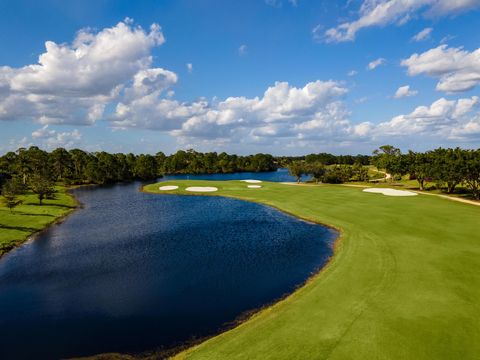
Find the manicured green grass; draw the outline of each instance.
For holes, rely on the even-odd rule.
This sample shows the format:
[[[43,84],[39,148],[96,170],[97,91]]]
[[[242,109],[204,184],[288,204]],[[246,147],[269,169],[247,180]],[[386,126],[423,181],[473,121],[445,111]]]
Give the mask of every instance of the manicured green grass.
[[[365,193],[359,188],[330,185],[293,186],[276,183],[263,183],[262,189],[247,189],[247,184],[239,181],[177,181],[161,183],[163,185],[180,185],[180,191],[169,192],[183,194],[186,186],[217,186],[219,190],[215,195],[234,197],[271,205],[303,218],[334,226],[342,231],[335,254],[327,267],[304,286],[286,299],[260,312],[241,325],[177,355],[179,359],[326,359],[479,359],[480,349],[480,207],[451,201],[434,196],[396,197]],[[158,192],[159,184],[146,186],[145,191]]]
[[[65,188],[58,186],[55,200],[44,200],[43,204],[41,207],[35,194],[29,193],[18,198],[23,200],[23,204],[15,208],[13,212],[6,208],[2,202],[0,205],[0,256],[23,242],[33,233],[43,229],[63,216],[73,209],[76,205],[74,198],[65,192]]]

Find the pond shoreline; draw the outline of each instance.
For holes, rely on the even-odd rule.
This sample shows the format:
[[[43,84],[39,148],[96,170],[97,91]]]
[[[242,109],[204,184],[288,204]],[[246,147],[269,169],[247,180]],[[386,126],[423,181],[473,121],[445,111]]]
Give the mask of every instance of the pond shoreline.
[[[30,237],[33,240],[37,240],[38,235],[38,244],[31,244],[22,251],[9,258],[7,262],[3,264],[5,269],[10,269],[6,272],[2,271],[3,280],[8,280],[2,283],[7,286],[1,288],[5,290],[2,302],[8,298],[11,291],[9,283],[16,287],[16,284],[20,284],[24,281],[30,281],[38,276],[40,281],[34,281],[36,288],[43,292],[46,290],[40,290],[41,289],[47,289],[51,286],[55,286],[57,283],[55,279],[57,277],[52,278],[49,269],[53,269],[60,274],[65,272],[64,270],[60,270],[55,264],[59,261],[58,265],[63,263],[75,266],[69,269],[68,272],[77,273],[79,269],[77,264],[82,264],[82,277],[86,276],[89,277],[94,274],[109,274],[101,271],[99,272],[93,269],[86,272],[84,270],[83,264],[87,264],[92,262],[96,262],[95,257],[98,259],[101,253],[96,252],[92,253],[90,252],[99,245],[103,248],[107,244],[103,241],[107,239],[102,237],[101,233],[111,234],[108,241],[112,245],[117,243],[115,240],[115,233],[108,229],[115,229],[115,225],[108,221],[109,215],[113,209],[120,208],[124,209],[121,218],[126,219],[130,218],[134,222],[138,215],[142,219],[150,219],[150,224],[159,224],[151,229],[158,228],[163,223],[168,224],[178,224],[173,227],[169,231],[177,231],[177,229],[185,229],[185,231],[181,230],[185,235],[180,235],[189,237],[191,232],[188,229],[189,219],[193,220],[192,225],[198,224],[198,220],[202,224],[202,218],[206,216],[208,220],[209,227],[205,228],[205,231],[200,232],[197,238],[192,244],[198,244],[198,240],[205,238],[206,243],[204,244],[207,246],[204,251],[211,254],[217,253],[219,257],[221,253],[215,252],[217,248],[223,252],[225,248],[227,252],[224,257],[228,254],[232,255],[236,251],[241,251],[242,256],[240,256],[239,260],[232,263],[230,261],[226,261],[227,267],[220,265],[219,270],[211,271],[209,270],[204,274],[209,276],[214,275],[215,271],[223,271],[222,269],[231,268],[234,273],[239,275],[234,276],[231,282],[227,280],[226,286],[222,286],[218,289],[212,288],[213,291],[202,290],[205,296],[200,293],[196,289],[192,294],[192,300],[182,300],[180,306],[185,306],[182,304],[189,304],[193,301],[198,301],[199,299],[218,299],[218,304],[223,309],[222,303],[226,305],[224,310],[216,310],[217,306],[217,300],[211,302],[212,305],[205,308],[208,311],[202,313],[205,315],[197,316],[193,314],[200,314],[203,312],[197,312],[193,307],[192,314],[195,318],[190,319],[189,315],[185,318],[179,313],[182,324],[184,330],[178,333],[171,333],[168,336],[169,327],[168,322],[161,326],[159,325],[152,328],[152,321],[148,321],[142,325],[142,322],[136,323],[136,326],[146,329],[153,329],[158,327],[158,331],[144,330],[146,331],[150,331],[151,336],[146,336],[144,341],[140,339],[136,342],[132,343],[131,346],[126,343],[121,346],[115,346],[115,341],[121,341],[123,334],[119,337],[116,336],[116,331],[113,331],[107,340],[106,345],[96,347],[94,344],[83,347],[71,348],[71,353],[69,350],[68,342],[58,348],[61,352],[61,349],[66,349],[67,353],[63,352],[65,355],[78,356],[77,354],[81,354],[81,356],[87,356],[90,354],[101,354],[105,355],[106,353],[101,351],[97,352],[90,350],[95,350],[95,348],[108,350],[109,349],[123,349],[119,352],[126,354],[135,354],[136,357],[141,357],[150,356],[150,354],[155,353],[155,357],[164,356],[170,356],[204,341],[221,333],[223,333],[229,330],[237,327],[242,323],[255,316],[255,314],[262,310],[267,308],[284,299],[303,286],[308,282],[311,277],[315,276],[325,265],[328,262],[333,250],[334,244],[337,238],[337,233],[330,230],[325,227],[323,229],[315,226],[318,223],[310,221],[310,219],[300,219],[298,217],[276,208],[260,202],[258,207],[247,206],[247,203],[253,203],[250,201],[243,201],[246,199],[237,199],[241,201],[229,203],[226,196],[224,201],[219,199],[214,201],[208,200],[204,201],[199,199],[186,200],[182,200],[188,198],[184,196],[179,196],[178,199],[166,200],[161,200],[155,196],[149,195],[142,195],[142,193],[148,193],[142,190],[143,186],[148,185],[145,183],[137,183],[135,184],[131,184],[125,187],[120,184],[115,185],[111,187],[99,187],[99,193],[95,192],[95,189],[80,189],[78,193],[75,191],[67,195],[74,197],[76,201],[76,208],[71,210],[67,215],[71,214],[71,212],[82,205],[80,202],[84,203],[84,206],[87,211],[85,212],[86,216],[82,215],[76,216],[70,221],[66,222],[66,227],[60,228],[56,228],[42,235],[42,231],[46,231],[47,227],[46,227],[35,236]],[[138,236],[131,237],[129,236],[124,236],[123,239],[130,239],[129,241],[133,246],[137,247],[136,254],[132,253],[133,257],[129,256],[130,260],[126,260],[130,263],[138,263],[132,259],[138,258],[138,254],[142,254],[144,246],[143,239],[139,244],[136,240]],[[252,272],[253,270],[249,271],[246,269],[255,269],[256,265],[252,263],[260,264],[257,259],[261,259],[264,255],[269,256],[266,254],[271,253],[272,250],[279,254],[272,257],[278,260],[269,260],[259,268],[258,276],[256,271]],[[172,209],[171,214],[179,214],[172,217],[168,217],[163,221],[159,222],[155,221],[158,213],[155,209]],[[102,229],[102,224],[110,224],[110,227],[106,228],[99,233],[98,243],[96,239],[97,230],[93,230],[94,232],[90,232],[82,233],[80,230],[90,223],[92,229]],[[218,242],[214,239],[221,239],[223,234],[234,234],[232,233],[244,234],[237,237],[231,238],[227,237],[223,246],[223,239],[219,245],[212,246],[207,244],[214,244]],[[175,250],[176,254],[185,246],[184,243],[176,241],[172,242],[169,240],[171,245],[170,248]],[[209,256],[204,258],[201,252],[194,256],[199,259],[191,264],[197,264],[195,263],[200,260],[199,265],[203,262],[210,261],[218,256],[216,254],[211,260]],[[207,234],[210,234],[210,227],[215,225],[215,223],[224,224],[217,228],[214,236],[209,240]],[[110,262],[118,264],[118,259],[122,258],[112,257],[106,254],[105,254],[107,262],[105,263],[110,263]],[[209,209],[208,212],[212,215],[199,216],[197,220],[196,214],[203,211],[200,209]],[[33,270],[40,264],[49,259],[53,260],[54,262],[47,263],[39,269],[44,269],[40,271]],[[3,322],[6,327],[16,318],[11,316],[10,318],[5,318]],[[202,279],[204,275],[199,275],[191,279],[193,285],[195,281],[199,284],[198,280]],[[152,316],[159,316],[156,314],[161,314],[169,310],[159,310],[157,311],[152,311]],[[32,264],[33,266],[25,273],[19,266],[31,266],[27,264]],[[76,253],[80,254],[83,253],[85,255],[97,253],[99,254],[92,259],[90,256],[77,256]],[[150,289],[154,290],[155,289],[160,289],[149,282],[145,285]],[[186,282],[178,280],[177,283],[182,286],[188,286],[190,279]],[[72,259],[73,262],[68,261],[69,253],[75,256],[79,260]],[[108,275],[106,278],[102,275],[98,281],[103,282],[112,276]],[[135,294],[137,286],[133,286],[133,288],[127,287],[132,294]],[[255,289],[259,285],[259,291],[255,290],[249,296],[247,289]],[[149,255],[152,259],[155,258],[156,251],[154,252],[148,251]],[[216,313],[220,312],[219,314],[212,317],[208,315],[212,310]],[[123,333],[128,332],[128,322],[125,322],[125,331],[120,331]],[[85,332],[85,336],[81,336],[80,338],[89,339],[87,338],[92,337]],[[257,276],[258,280],[251,282],[249,278]],[[291,267],[292,271],[288,270],[290,268],[288,264],[296,264],[297,267]],[[112,278],[113,282],[109,281],[108,283],[112,285],[117,283],[116,282],[115,278]],[[218,278],[213,277],[214,283],[220,281],[221,277],[216,280]],[[144,225],[140,225],[139,229],[143,234]],[[34,277],[22,275],[29,273],[35,274]],[[117,328],[122,327],[122,322],[118,322],[116,326]],[[200,274],[202,273],[204,265],[199,266]],[[53,297],[47,301],[53,301],[57,295],[52,294]],[[270,278],[270,273],[275,275],[278,280],[274,278]],[[265,239],[265,243],[256,241],[258,239]],[[132,213],[132,209],[142,209],[141,213],[136,210]],[[108,206],[104,209],[104,204],[113,204],[113,206]],[[116,247],[121,246],[122,252],[124,248],[123,245],[113,245]],[[141,268],[152,269],[150,265],[145,268],[145,266],[141,266]],[[118,214],[114,211],[115,217],[118,222]],[[61,223],[62,218],[58,218],[56,223]],[[222,213],[218,217],[215,215],[217,211]],[[139,234],[136,230],[132,230],[132,234]],[[242,283],[246,283],[246,287],[237,285]],[[169,232],[168,233],[166,240],[173,234]],[[176,299],[173,295],[177,296],[175,292],[172,293],[172,299]],[[132,207],[125,207],[125,204],[132,204]],[[177,204],[177,207],[172,207],[168,204]],[[176,222],[176,218],[182,219],[180,223]],[[183,213],[182,209],[192,209]],[[78,308],[71,304],[70,308],[73,309]],[[253,225],[258,223],[258,232],[256,226],[252,228]],[[9,308],[9,304],[7,301],[5,309]],[[146,214],[152,214],[145,217],[140,214]],[[142,332],[139,332],[137,337],[142,336]],[[231,278],[231,275],[226,275],[223,277]],[[233,244],[244,244],[239,247]],[[66,285],[73,282],[69,281],[64,283]],[[243,292],[247,297],[244,299],[242,294]],[[41,277],[48,276],[44,281]],[[172,259],[173,263],[176,261],[174,256]],[[82,248],[89,251],[87,252],[83,252]],[[212,252],[208,252],[208,248],[214,251]],[[164,309],[169,309],[169,306],[165,307],[163,306]],[[24,350],[26,351],[21,353],[28,353],[29,350]],[[35,258],[29,259],[33,254]],[[43,347],[44,346],[38,348],[40,352]],[[28,306],[24,311],[29,311]],[[97,321],[102,321],[100,316]],[[69,321],[64,326],[69,326]],[[301,222],[305,222],[305,225],[301,225]],[[143,235],[139,235],[139,241]],[[145,241],[153,241],[148,239],[147,237]],[[307,239],[313,239],[310,241],[304,241]],[[185,268],[181,266],[177,268],[179,269]],[[90,287],[87,282],[84,285]],[[83,239],[88,241],[84,244]],[[154,205],[152,204],[165,204],[163,205]],[[95,247],[93,248],[88,244],[91,244]],[[12,279],[19,279],[14,281],[12,283]],[[275,210],[268,210],[269,207]],[[231,200],[236,200],[233,196]],[[73,252],[71,250],[79,248]],[[191,263],[191,259],[186,262]],[[67,292],[61,291],[63,292],[68,296]],[[220,293],[225,292],[225,296]],[[201,306],[199,311],[203,311]],[[99,218],[97,217],[102,214],[104,214]],[[95,221],[92,220],[97,218],[99,219]],[[13,267],[11,266],[14,264],[18,264]],[[94,293],[90,292],[95,298]],[[238,222],[239,225],[233,225]],[[71,234],[77,234],[72,237]],[[288,249],[297,249],[292,251]],[[162,257],[166,259],[171,257]],[[233,292],[227,289],[235,290]],[[105,302],[100,302],[106,304],[109,302]],[[16,333],[14,330],[12,336]],[[18,266],[18,270],[12,271],[17,268]],[[284,216],[288,214],[288,218]],[[291,220],[287,219],[291,216]],[[121,224],[125,224],[125,222],[121,222]],[[78,224],[82,224],[80,228]],[[150,233],[148,229],[146,233]],[[88,234],[96,234],[93,236]],[[42,259],[38,261],[34,259]],[[162,264],[165,260],[161,260]],[[108,345],[108,341],[110,341],[110,345]],[[36,349],[34,345],[32,349]],[[280,270],[281,267],[285,270]],[[65,277],[62,276],[64,280],[65,282]],[[234,226],[241,226],[239,227],[232,227]],[[179,240],[183,238],[180,236]],[[259,245],[264,243],[266,245]],[[78,245],[71,245],[73,244],[80,244]],[[250,252],[243,252],[247,250]],[[111,261],[107,260],[109,257]],[[151,294],[156,298],[155,297],[154,293]],[[236,281],[237,277],[239,282]],[[171,319],[175,322],[174,318]],[[75,322],[72,323],[73,327]],[[134,195],[135,193],[140,195]],[[112,196],[109,194],[115,194]],[[62,195],[64,199],[66,197]],[[132,215],[136,215],[133,218]],[[150,249],[148,247],[144,249]],[[265,283],[266,280],[269,283]],[[140,285],[141,288],[144,285]],[[175,288],[171,289],[175,291]],[[252,300],[246,300],[250,298]],[[131,321],[126,318],[127,321]],[[107,331],[107,329],[101,331]],[[33,345],[36,342],[32,342]],[[55,352],[58,350],[52,350]],[[227,248],[224,247],[226,244]],[[309,228],[313,230],[308,230]],[[209,266],[205,264],[208,268]],[[50,322],[45,322],[46,324]]]
[[[244,312],[238,315],[237,318],[223,325],[210,335],[185,341],[180,344],[163,349],[152,349],[137,353],[128,354],[122,353],[101,353],[85,357],[73,358],[70,360],[103,360],[107,359],[128,360],[136,359],[147,360],[161,360],[168,359],[218,336],[226,333],[246,323],[264,311],[268,311],[287,300],[298,291],[317,279],[323,272],[327,270],[336,254],[343,238],[343,230],[332,225],[321,223],[309,218],[299,216],[292,212],[287,211],[271,204],[235,196],[221,195],[213,193],[208,194],[200,193],[186,193],[179,196],[205,196],[229,198],[253,203],[272,208],[296,219],[312,224],[323,226],[334,230],[338,233],[332,244],[332,254],[322,266],[310,274],[310,276],[301,283],[297,284],[293,290],[261,306]],[[139,191],[148,194],[164,196],[178,196],[180,194],[170,193],[162,193],[145,190],[145,185],[139,186]]]
[[[204,196],[229,198],[253,203],[269,207],[302,221],[312,224],[323,226],[334,230],[338,233],[332,244],[332,253],[323,265],[309,275],[310,276],[301,283],[297,284],[293,290],[261,306],[244,312],[237,316],[237,318],[230,322],[225,324],[212,334],[207,336],[186,341],[179,345],[163,349],[149,350],[139,353],[134,354],[112,353],[103,353],[73,359],[90,360],[116,359],[121,360],[141,359],[146,360],[159,360],[168,359],[218,336],[226,333],[246,323],[263,312],[272,310],[275,307],[286,301],[300,290],[316,280],[322,273],[328,269],[339,249],[343,236],[343,230],[330,224],[321,223],[312,219],[300,216],[292,212],[287,211],[277,206],[264,202],[236,196],[222,195],[211,193],[207,194],[201,193],[182,193],[180,196]],[[162,193],[146,190],[144,185],[139,188],[139,191],[148,194],[164,196],[178,196],[175,192],[167,193]],[[161,183],[149,184],[156,185]]]
[[[198,345],[206,341],[240,326],[259,314],[286,300],[300,289],[316,279],[321,273],[327,269],[332,259],[335,255],[342,237],[342,230],[331,225],[317,222],[311,219],[302,217],[271,204],[260,201],[234,196],[211,194],[205,194],[187,193],[180,196],[210,196],[230,198],[250,202],[269,207],[300,220],[313,224],[324,226],[339,232],[332,244],[332,254],[323,265],[313,272],[310,275],[305,281],[296,285],[294,289],[267,303],[259,307],[248,310],[240,314],[232,321],[224,324],[211,334],[200,338],[195,338],[164,349],[147,349],[139,353],[131,354],[130,355],[117,353],[111,354],[100,354],[78,358],[79,359],[92,359],[110,357],[109,355],[121,358],[133,358],[147,359],[151,357],[164,359],[173,356]],[[32,241],[35,241],[37,237],[54,226],[62,224],[66,218],[84,205],[75,197],[75,195],[70,191],[80,187],[96,187],[100,185],[85,184],[67,187],[63,187],[63,192],[73,200],[75,204],[73,208],[70,209],[42,228],[30,234],[22,241],[0,256],[0,262],[4,255],[8,254],[12,251]],[[176,195],[171,193],[156,193],[145,189],[149,184],[139,186],[138,191],[149,194],[160,195]]]
[[[0,253],[0,261],[8,254],[9,254],[14,250],[32,241],[35,241],[36,238],[44,232],[53,226],[58,225],[65,221],[67,217],[77,210],[83,206],[78,200],[70,191],[76,187],[68,187],[62,186],[62,192],[73,200],[74,204],[71,208],[66,211],[58,216],[56,216],[54,220],[45,224],[42,228],[34,231],[28,234],[22,239],[17,240],[12,246],[8,248],[2,253]],[[43,205],[46,206],[51,205],[55,206],[55,204],[44,203]]]

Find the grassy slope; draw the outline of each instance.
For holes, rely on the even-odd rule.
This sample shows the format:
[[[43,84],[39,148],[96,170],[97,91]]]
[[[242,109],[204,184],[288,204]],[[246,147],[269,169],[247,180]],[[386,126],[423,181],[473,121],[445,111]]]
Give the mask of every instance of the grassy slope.
[[[480,208],[431,196],[395,197],[363,193],[361,189],[338,186],[292,186],[275,183],[264,183],[263,189],[247,189],[246,184],[238,181],[216,182],[192,181],[174,181],[162,185],[175,184],[183,188],[188,184],[216,186],[220,189],[215,195],[231,196],[272,205],[301,217],[334,226],[343,230],[336,254],[327,267],[304,287],[286,299],[263,311],[236,328],[211,339],[178,355],[180,359],[428,359],[477,359],[480,352],[480,236],[479,228]],[[155,192],[158,186],[150,185],[145,190]]]
[[[39,207],[36,195],[30,193],[20,197],[23,201],[23,204],[14,209],[13,213],[1,203],[0,207],[0,256],[24,241],[33,233],[41,230],[61,217],[65,215],[76,206],[75,199],[65,192],[65,188],[61,187],[57,187],[56,200],[45,200],[43,205]]]

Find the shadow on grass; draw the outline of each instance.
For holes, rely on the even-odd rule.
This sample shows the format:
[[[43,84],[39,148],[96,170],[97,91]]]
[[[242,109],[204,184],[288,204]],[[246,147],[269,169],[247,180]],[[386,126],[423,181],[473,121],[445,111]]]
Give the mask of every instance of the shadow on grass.
[[[21,211],[15,211],[12,213],[16,215],[27,216],[33,216],[50,217],[55,217],[54,215],[50,214],[42,214],[28,213]]]
[[[57,207],[61,208],[72,209],[76,207],[72,205],[59,204],[45,203],[44,201],[44,203],[40,205],[39,203],[24,203],[24,205],[41,207],[45,206],[52,207]]]
[[[0,224],[0,229],[16,230],[20,231],[29,232],[34,232],[38,230],[39,229],[28,227],[18,226],[14,226],[4,225]]]

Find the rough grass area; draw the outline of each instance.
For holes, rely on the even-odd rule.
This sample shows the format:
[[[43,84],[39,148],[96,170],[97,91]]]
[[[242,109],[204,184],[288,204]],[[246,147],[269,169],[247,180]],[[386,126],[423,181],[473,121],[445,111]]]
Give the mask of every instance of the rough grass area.
[[[288,186],[284,184],[264,182],[262,189],[248,189],[245,183],[237,181],[172,181],[161,185],[179,185],[180,189],[170,193],[187,194],[183,189],[188,186],[215,186],[220,190],[207,196],[229,196],[271,205],[300,217],[339,228],[342,232],[335,254],[327,267],[291,296],[271,307],[263,310],[241,325],[177,355],[178,359],[336,359],[478,359],[480,352],[480,207],[451,201],[435,196],[393,197],[364,193],[361,188],[329,185]],[[159,183],[145,187],[145,191],[158,192]]]
[[[40,206],[37,196],[31,192],[18,198],[23,200],[23,204],[15,208],[12,213],[3,203],[0,203],[0,256],[22,243],[32,234],[43,229],[65,215],[77,206],[73,197],[67,193],[64,187],[58,186],[56,196],[54,200],[44,200],[43,205]]]

